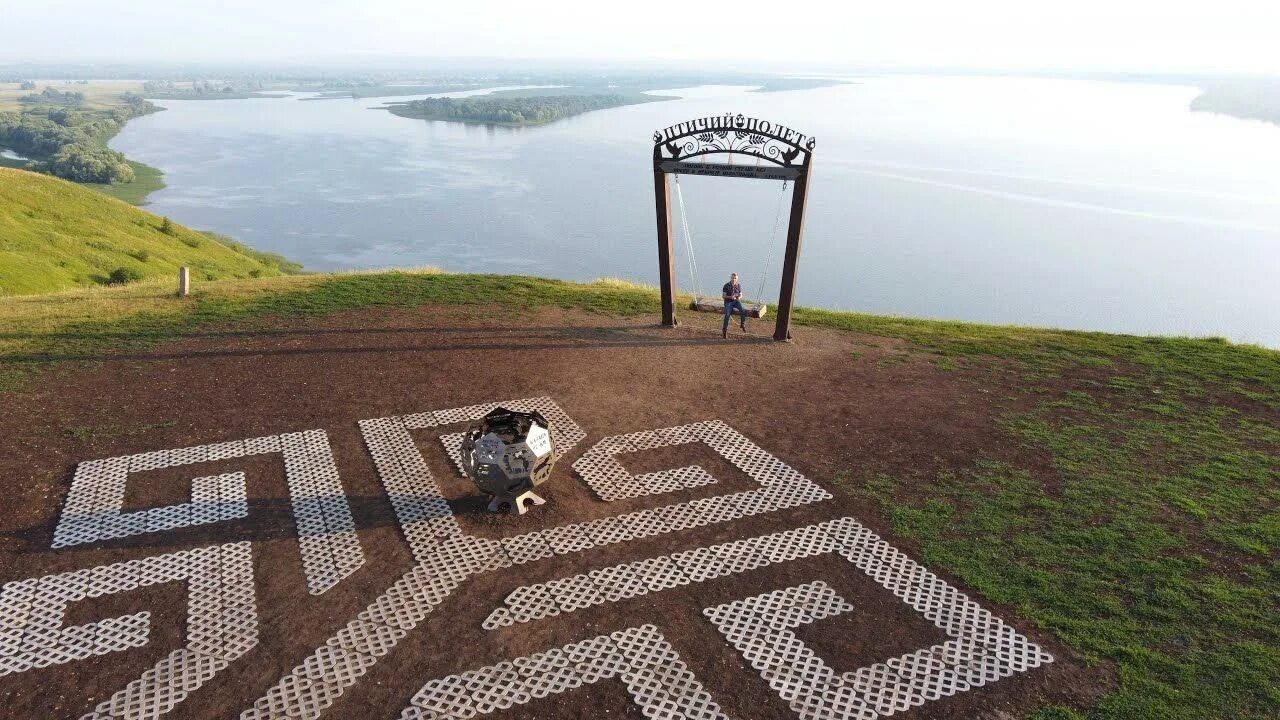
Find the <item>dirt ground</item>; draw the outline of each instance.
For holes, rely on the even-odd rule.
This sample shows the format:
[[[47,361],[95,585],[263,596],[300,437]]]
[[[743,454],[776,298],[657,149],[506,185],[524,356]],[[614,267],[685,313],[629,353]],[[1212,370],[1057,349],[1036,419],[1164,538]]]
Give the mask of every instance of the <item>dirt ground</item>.
[[[896,341],[800,327],[792,345],[771,342],[772,323],[755,323],[750,335],[719,339],[717,317],[687,314],[680,329],[655,328],[651,318],[619,319],[548,309],[513,318],[487,307],[351,312],[330,317],[200,333],[149,352],[101,358],[90,366],[55,369],[4,401],[0,415],[0,475],[6,483],[0,519],[0,582],[21,579],[221,542],[252,539],[261,632],[260,644],[165,716],[173,718],[234,718],[409,569],[413,562],[356,426],[357,420],[548,394],[589,433],[539,491],[549,502],[523,518],[490,515],[448,464],[435,434],[416,430],[419,446],[467,532],[495,537],[755,487],[745,475],[701,445],[624,455],[629,470],[642,472],[698,462],[721,481],[716,485],[613,503],[601,502],[570,470],[570,461],[604,436],[720,418],[833,493],[830,501],[545,560],[474,578],[452,595],[325,714],[334,718],[395,718],[425,681],[642,623],[655,623],[725,711],[735,719],[796,717],[700,613],[704,607],[804,582],[824,579],[858,610],[796,631],[836,671],[850,670],[945,640],[943,633],[836,555],[799,560],[495,631],[482,630],[481,621],[513,587],[640,558],[852,515],[910,555],[914,546],[893,536],[873,506],[841,489],[832,479],[887,471],[905,476],[970,465],[978,457],[1006,458],[1034,468],[1045,464],[1003,436],[994,420],[1010,400],[967,371],[946,371]],[[280,456],[259,456],[130,475],[126,510],[188,501],[191,477],[243,469],[249,480],[249,518],[50,551],[50,542],[78,461],[315,428],[327,430],[367,556],[365,565],[323,596],[307,595]],[[151,641],[144,647],[0,678],[1,717],[78,718],[184,642],[185,588],[171,583],[71,604],[69,624],[151,609]],[[1054,655],[1055,663],[900,714],[905,718],[1017,718],[1048,702],[1075,702],[1097,696],[1111,683],[1105,669],[1090,668],[1006,607],[974,596]],[[619,680],[612,680],[496,713],[495,718],[640,718]]]

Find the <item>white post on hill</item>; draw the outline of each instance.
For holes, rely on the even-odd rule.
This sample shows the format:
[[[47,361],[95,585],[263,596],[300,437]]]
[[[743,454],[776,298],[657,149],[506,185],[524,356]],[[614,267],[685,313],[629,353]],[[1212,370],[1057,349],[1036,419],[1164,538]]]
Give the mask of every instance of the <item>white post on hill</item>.
[[[179,270],[178,281],[178,286],[177,293],[178,297],[184,297],[189,294],[190,286],[190,274],[188,266],[181,266]]]

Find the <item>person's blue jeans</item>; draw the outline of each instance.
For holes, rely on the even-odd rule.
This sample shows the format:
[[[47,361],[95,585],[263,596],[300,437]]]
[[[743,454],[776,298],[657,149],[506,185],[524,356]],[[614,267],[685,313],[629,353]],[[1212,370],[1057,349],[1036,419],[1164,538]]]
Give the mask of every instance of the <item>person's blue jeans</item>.
[[[745,327],[746,314],[745,309],[740,300],[726,300],[724,303],[724,313],[722,327],[722,332],[727,330],[733,312],[736,308],[740,316],[742,325]]]

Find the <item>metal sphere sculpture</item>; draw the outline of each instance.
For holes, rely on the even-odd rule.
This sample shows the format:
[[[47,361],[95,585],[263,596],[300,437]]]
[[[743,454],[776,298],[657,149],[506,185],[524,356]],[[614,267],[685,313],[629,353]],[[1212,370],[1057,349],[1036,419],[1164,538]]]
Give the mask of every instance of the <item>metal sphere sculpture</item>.
[[[541,505],[546,501],[533,492],[533,488],[545,481],[550,475],[556,459],[555,439],[549,423],[541,413],[516,411],[498,407],[470,427],[464,434],[461,449],[462,467],[480,491],[490,498],[489,511],[499,512],[505,504],[513,514],[524,514],[527,503]]]

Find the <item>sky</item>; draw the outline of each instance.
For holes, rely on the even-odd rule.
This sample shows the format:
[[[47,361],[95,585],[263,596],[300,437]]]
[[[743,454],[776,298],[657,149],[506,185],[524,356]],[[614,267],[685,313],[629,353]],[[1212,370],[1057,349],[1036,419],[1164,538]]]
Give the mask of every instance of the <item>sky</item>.
[[[750,69],[802,70],[910,67],[972,69],[1280,73],[1280,0],[929,0],[823,1],[698,0],[685,3],[623,0],[450,0],[221,0],[212,3],[187,0],[0,0],[0,62],[296,62],[369,56],[545,58],[694,63]]]

